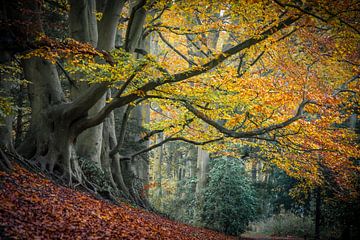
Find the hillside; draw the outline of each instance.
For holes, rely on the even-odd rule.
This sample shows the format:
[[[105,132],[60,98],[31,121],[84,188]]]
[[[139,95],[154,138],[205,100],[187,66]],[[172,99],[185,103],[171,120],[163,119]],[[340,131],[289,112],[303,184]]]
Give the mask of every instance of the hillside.
[[[11,175],[0,171],[0,239],[35,239],[220,239],[235,239],[216,232],[175,222],[147,211],[135,208],[124,203],[119,206],[97,199],[90,195],[57,185],[50,181],[28,171],[16,165]]]

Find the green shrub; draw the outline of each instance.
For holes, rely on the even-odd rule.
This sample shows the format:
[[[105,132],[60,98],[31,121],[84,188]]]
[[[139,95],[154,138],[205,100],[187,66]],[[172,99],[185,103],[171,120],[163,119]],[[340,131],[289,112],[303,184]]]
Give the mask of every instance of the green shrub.
[[[204,202],[202,216],[202,220],[205,226],[223,232],[227,234],[236,235],[244,232],[246,227],[250,221],[254,219],[255,215],[255,193],[248,178],[245,174],[244,168],[242,162],[237,159],[231,158],[220,158],[218,159],[214,159],[214,165],[209,174],[209,182],[208,186],[205,190],[204,197]]]
[[[177,187],[175,193],[171,195],[170,199],[163,198],[163,211],[174,219],[178,221],[190,224],[195,224],[195,213],[197,210],[197,204],[196,197],[194,191],[196,183],[196,178],[186,178],[181,180],[177,183]],[[165,199],[168,202],[164,202]]]
[[[314,223],[312,217],[301,217],[296,215],[292,213],[286,213],[284,214],[279,214],[264,220],[252,223],[252,227],[255,232],[265,234],[279,236],[293,236],[302,237],[306,236],[309,237],[313,237],[314,233]]]

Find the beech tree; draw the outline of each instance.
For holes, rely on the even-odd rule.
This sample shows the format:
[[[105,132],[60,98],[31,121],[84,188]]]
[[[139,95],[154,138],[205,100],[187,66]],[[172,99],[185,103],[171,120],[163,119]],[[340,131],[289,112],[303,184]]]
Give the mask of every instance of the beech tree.
[[[321,184],[321,178],[317,171],[319,161],[332,166],[333,172],[340,173],[338,182],[350,188],[353,170],[358,170],[349,159],[358,157],[358,148],[350,143],[353,136],[348,129],[332,129],[333,124],[348,116],[349,112],[339,114],[338,107],[351,99],[351,107],[357,104],[358,60],[358,44],[359,34],[355,1],[329,2],[246,1],[241,3],[234,1],[147,1],[95,0],[69,1],[68,5],[61,1],[20,1],[2,2],[2,43],[0,58],[3,64],[20,57],[25,78],[31,83],[31,123],[26,137],[16,152],[29,159],[33,159],[44,170],[58,175],[71,185],[79,183],[96,190],[96,186],[87,180],[79,164],[79,157],[87,158],[104,170],[113,186],[121,190],[124,196],[146,206],[146,201],[134,187],[136,157],[170,141],[180,141],[209,146],[209,151],[217,151],[231,143],[247,141],[265,146],[266,154],[272,154],[274,162],[292,174],[305,179],[308,184]],[[69,18],[70,38],[56,39],[47,36],[42,15],[45,4],[64,9]],[[154,114],[148,131],[132,139],[127,137],[129,116],[144,118],[139,107],[149,103],[160,105],[167,118]],[[120,130],[116,139],[113,110],[123,108]],[[165,135],[163,141],[137,149],[136,144],[145,143],[153,136],[160,133]],[[73,85],[69,90],[61,84],[59,73],[64,74]],[[157,51],[144,47],[153,43],[158,42]],[[10,143],[12,135],[4,134],[0,137]],[[115,50],[116,36],[124,38]],[[6,151],[16,151],[9,144],[5,143]],[[8,121],[3,127],[10,129],[12,124]],[[224,47],[219,47],[218,33]],[[65,62],[64,66],[59,63],[60,59]],[[194,49],[202,54],[194,54]]]

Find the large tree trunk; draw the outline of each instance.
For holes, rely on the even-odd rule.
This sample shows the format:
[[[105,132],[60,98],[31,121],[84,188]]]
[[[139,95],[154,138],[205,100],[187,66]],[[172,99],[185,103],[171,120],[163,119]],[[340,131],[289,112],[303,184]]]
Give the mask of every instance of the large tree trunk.
[[[12,128],[13,116],[11,115],[6,115],[4,116],[0,116],[0,170],[7,171],[11,170],[11,164],[8,158],[5,153],[8,152],[15,153],[15,151],[13,143]],[[10,86],[9,82],[5,79],[4,73],[0,73],[0,96],[1,98],[5,98],[9,97],[9,92]]]
[[[18,149],[28,155],[26,156],[37,160],[43,169],[51,173],[55,172],[70,181],[73,174],[70,160],[73,143],[75,136],[70,131],[70,126],[72,119],[64,113],[65,107],[65,102],[57,71],[55,66],[47,61],[36,57],[34,57],[23,61],[24,67],[24,72],[26,79],[32,82],[32,89],[33,95],[31,120],[29,133],[27,138],[31,140],[34,144],[23,145]],[[29,141],[24,141],[25,144],[29,144]]]
[[[72,174],[70,160],[71,147],[73,138],[70,133],[69,127],[71,120],[66,114],[62,114],[64,99],[63,93],[55,66],[46,60],[36,57],[23,60],[23,67],[26,80],[31,81],[32,99],[31,105],[32,109],[30,127],[25,139],[19,147],[19,151],[23,153],[26,157],[36,159],[41,167],[52,173],[54,170],[58,170],[59,174],[65,176],[70,180]],[[12,33],[16,32],[18,41],[31,41],[24,44],[31,44],[42,30],[40,11],[40,3],[33,1],[28,1],[22,4],[16,3],[2,3],[2,5],[8,20],[18,21],[26,25],[20,24],[21,27],[14,27],[9,29]],[[6,119],[5,130],[2,134],[6,134],[11,137],[10,124],[10,119]],[[7,138],[11,140],[5,144],[12,147],[11,138]],[[28,14],[21,14],[26,9]]]
[[[33,95],[31,104],[32,110],[30,129],[27,136],[28,140],[25,141],[19,149],[28,154],[27,157],[34,160],[48,173],[56,175],[65,182],[71,186],[74,179],[81,184],[85,183],[95,191],[97,190],[95,186],[87,181],[85,176],[79,166],[77,157],[74,153],[74,146],[79,130],[76,123],[80,122],[85,119],[87,110],[103,95],[105,91],[99,88],[98,91],[92,91],[91,99],[84,95],[81,101],[78,99],[70,104],[65,101],[57,71],[55,65],[43,59],[37,57],[33,57],[23,61],[23,66],[25,78],[31,82]]]
[[[73,91],[73,102],[66,104],[57,71],[55,66],[49,62],[39,58],[34,57],[23,61],[24,72],[27,79],[32,82],[32,112],[30,129],[24,142],[19,149],[29,158],[37,160],[43,169],[61,176],[71,182],[74,177],[81,182],[84,176],[77,162],[77,156],[88,158],[97,163],[108,175],[112,185],[120,189],[127,198],[132,192],[132,197],[140,204],[144,206],[148,205],[141,192],[141,188],[134,186],[138,184],[139,176],[143,179],[147,179],[147,165],[137,168],[131,165],[121,169],[119,153],[111,156],[108,154],[117,144],[114,128],[114,118],[112,114],[105,121],[106,128],[97,126],[81,136],[77,136],[82,130],[77,129],[81,125],[81,121],[89,116],[98,112],[105,102],[105,90],[98,91],[92,99],[82,100],[85,95],[93,89],[85,84],[80,87],[80,91]],[[94,0],[86,1],[79,1],[71,0],[70,22],[72,35],[75,39],[92,44],[108,51],[114,49],[116,29],[120,16],[121,9],[125,1],[108,0],[105,8],[103,17],[99,25],[101,34],[98,40],[97,35],[97,28],[95,16],[95,4]],[[141,34],[146,13],[142,1],[132,13],[134,20],[129,26],[129,34],[126,42],[130,47],[130,52],[133,53],[134,48],[138,43],[138,38]],[[123,173],[127,176],[130,181],[123,180]],[[77,155],[73,155],[75,143],[76,145]],[[136,121],[143,122],[141,116]],[[87,107],[82,106],[84,103]]]
[[[124,197],[133,200],[132,196],[130,194],[129,189],[131,186],[125,184],[120,161],[120,154],[118,153],[110,155],[110,152],[117,146],[118,142],[116,134],[115,121],[115,113],[112,111],[103,123],[102,140],[101,163],[102,169],[109,174],[108,176],[112,183],[120,190]],[[109,52],[115,48],[115,42],[118,31],[117,26],[119,22],[121,11],[124,5],[125,1],[113,0],[108,0],[103,11],[103,16],[99,24],[99,35],[98,48]],[[111,90],[108,90],[106,98],[111,99]]]
[[[141,156],[137,156],[136,159],[121,160],[121,165],[124,181],[133,199],[140,205],[144,207],[148,207],[150,206],[146,198],[144,190],[144,186],[148,181],[148,161],[147,157]],[[137,0],[133,1],[130,1],[130,21],[129,21],[124,43],[126,51],[134,54],[135,58],[143,57],[133,53],[137,47],[142,49],[145,44],[145,40],[141,37],[146,16],[145,1],[141,0]],[[140,138],[143,124],[148,120],[148,110],[146,106],[138,106],[132,111],[129,125],[134,131],[130,131],[129,138],[130,142],[137,142]],[[132,146],[130,151],[136,152],[136,148],[141,146]],[[143,147],[147,147],[147,143],[144,143]]]
[[[95,0],[70,0],[70,11],[69,18],[70,22],[71,36],[75,39],[82,42],[87,42],[96,48],[98,40],[98,34],[97,23],[95,15],[96,11],[96,5]]]
[[[321,190],[319,186],[315,191],[315,229],[314,238],[317,240],[321,239],[320,238],[320,234],[321,216]]]
[[[117,146],[117,139],[115,129],[115,123],[114,112],[111,112],[109,116],[105,120],[103,124],[104,126],[102,135],[103,139],[101,156],[101,166],[104,171],[113,185],[120,190],[125,198],[131,199],[128,187],[124,182],[122,170],[121,171],[120,157],[119,153],[113,154],[115,155],[110,156],[110,152]],[[110,91],[109,90],[107,94],[109,98],[111,95]]]
[[[0,44],[0,62],[5,63],[12,60],[13,55],[26,50],[42,30],[40,15],[39,16],[40,3],[35,1],[28,1],[24,2],[18,1],[0,1],[0,22],[1,20],[0,33],[1,37]],[[15,152],[13,144],[12,131],[12,126],[13,116],[8,116],[1,120],[2,122],[0,137],[2,142],[1,145],[8,150]],[[0,81],[1,89],[5,90],[2,94],[8,95],[11,87],[11,84],[4,79],[7,77],[4,72],[0,72],[1,77]],[[27,14],[23,14],[25,8],[27,10]],[[28,144],[34,146],[33,141]],[[21,24],[12,24],[16,22]]]
[[[95,0],[74,0],[70,1],[71,7],[69,17],[70,22],[71,36],[78,41],[90,43],[94,47],[96,47],[98,43],[98,32],[97,23],[95,15],[96,9],[96,5]],[[82,158],[93,161],[100,169],[102,163],[100,162],[103,124],[98,125],[86,130],[79,135],[76,145],[76,153]],[[77,98],[84,91],[90,86],[86,83],[82,83],[76,88],[71,88],[71,94],[73,99]],[[89,110],[88,115],[93,115],[99,112],[101,108],[105,105],[105,95]],[[77,78],[82,76],[73,76]]]

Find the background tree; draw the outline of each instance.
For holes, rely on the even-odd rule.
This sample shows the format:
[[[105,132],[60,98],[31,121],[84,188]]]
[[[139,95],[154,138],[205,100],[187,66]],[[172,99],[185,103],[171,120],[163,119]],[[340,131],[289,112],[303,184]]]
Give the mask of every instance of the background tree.
[[[205,190],[203,212],[202,211],[203,221],[206,226],[232,235],[237,235],[244,232],[249,222],[255,218],[255,204],[256,206],[255,192],[252,187],[251,183],[245,174],[243,164],[239,159],[227,158],[221,159],[213,159],[214,164],[209,174],[209,184]]]

